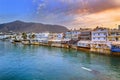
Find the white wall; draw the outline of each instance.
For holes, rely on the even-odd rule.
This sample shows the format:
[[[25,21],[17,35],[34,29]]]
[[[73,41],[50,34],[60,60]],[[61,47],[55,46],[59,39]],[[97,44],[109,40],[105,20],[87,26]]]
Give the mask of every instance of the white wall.
[[[106,30],[101,31],[97,30],[99,31],[92,31],[92,41],[107,41],[108,31]]]

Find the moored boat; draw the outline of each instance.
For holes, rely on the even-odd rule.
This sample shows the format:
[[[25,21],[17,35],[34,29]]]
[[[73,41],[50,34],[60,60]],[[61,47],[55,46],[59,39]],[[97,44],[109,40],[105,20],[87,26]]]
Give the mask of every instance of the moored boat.
[[[120,52],[120,45],[112,45],[111,50],[113,52]]]
[[[22,44],[26,45],[30,45],[30,40],[22,40]]]
[[[111,52],[120,52],[120,42],[118,41],[113,41],[111,45]]]

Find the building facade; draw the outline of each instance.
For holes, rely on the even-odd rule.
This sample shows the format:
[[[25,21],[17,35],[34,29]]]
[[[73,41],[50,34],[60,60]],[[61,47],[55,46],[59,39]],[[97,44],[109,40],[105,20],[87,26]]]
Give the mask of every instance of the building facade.
[[[69,30],[71,31],[67,31],[65,34],[65,37],[66,39],[77,40],[79,39],[80,31],[78,30]]]
[[[91,40],[94,41],[99,41],[97,42],[102,41],[106,42],[107,40],[108,33],[108,29],[102,28],[97,28],[93,30],[91,34]]]
[[[109,30],[108,39],[108,41],[117,41],[115,42],[120,41],[120,30],[116,29],[117,30]]]
[[[93,30],[88,29],[86,30],[80,30],[79,40],[86,41],[90,41],[91,39],[91,31]]]

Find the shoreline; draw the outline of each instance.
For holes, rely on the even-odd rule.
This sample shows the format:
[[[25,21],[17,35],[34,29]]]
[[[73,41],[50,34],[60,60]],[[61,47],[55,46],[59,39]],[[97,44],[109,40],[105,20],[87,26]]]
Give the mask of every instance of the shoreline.
[[[81,48],[77,46],[73,45],[65,44],[61,44],[57,45],[57,44],[52,45],[52,43],[50,44],[45,43],[44,45],[44,43],[36,44],[24,44],[20,42],[15,42],[11,44],[13,44],[20,43],[24,45],[35,45],[42,46],[53,47],[58,48],[71,49],[79,51],[86,52],[90,54],[95,54],[107,56],[120,56],[120,53],[118,52],[112,52],[109,50],[107,51],[103,50],[103,52],[95,51],[91,51],[91,49],[87,48],[85,48],[81,47]]]

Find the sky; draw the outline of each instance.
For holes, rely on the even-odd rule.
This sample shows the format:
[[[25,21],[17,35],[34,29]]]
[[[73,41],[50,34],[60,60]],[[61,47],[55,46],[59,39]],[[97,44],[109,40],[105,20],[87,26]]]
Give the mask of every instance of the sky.
[[[56,24],[65,26],[70,29],[77,28],[77,29],[85,27],[88,28],[93,28],[97,26],[112,28],[116,28],[118,24],[119,26],[120,24],[120,0],[0,0],[0,23],[4,23],[9,22],[16,20],[20,20],[28,22],[36,22],[48,24]]]

